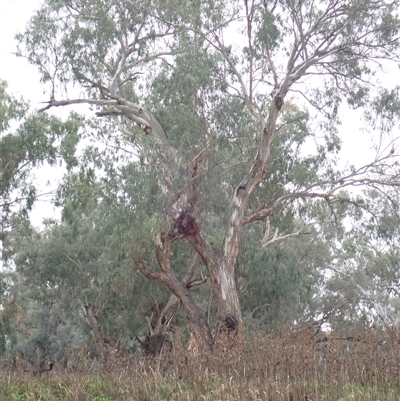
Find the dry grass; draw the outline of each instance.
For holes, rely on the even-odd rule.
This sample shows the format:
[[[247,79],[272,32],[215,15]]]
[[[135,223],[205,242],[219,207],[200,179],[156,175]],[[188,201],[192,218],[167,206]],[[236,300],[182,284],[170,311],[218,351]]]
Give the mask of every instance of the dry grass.
[[[35,370],[25,373],[20,369],[4,370],[0,378],[0,401],[29,400],[108,401],[112,400],[155,401],[195,400],[208,401],[224,400],[309,401],[347,400],[378,401],[400,400],[400,349],[398,338],[392,333],[386,334],[384,339],[371,331],[356,335],[351,340],[340,333],[331,333],[328,338],[317,338],[314,331],[298,330],[282,336],[261,335],[237,346],[233,349],[220,347],[213,355],[189,356],[181,345],[175,344],[175,351],[157,358],[136,363],[126,357],[121,356],[101,367],[88,360],[76,358],[65,367],[57,367],[49,373],[34,376]]]

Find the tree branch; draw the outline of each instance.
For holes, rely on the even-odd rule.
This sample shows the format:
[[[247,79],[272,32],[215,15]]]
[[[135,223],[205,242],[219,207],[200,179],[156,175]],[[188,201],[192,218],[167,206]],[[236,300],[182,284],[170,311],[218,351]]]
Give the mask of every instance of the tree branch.
[[[323,221],[319,221],[310,223],[301,227],[298,231],[278,237],[278,228],[276,228],[275,232],[271,239],[269,240],[268,241],[268,236],[266,234],[261,242],[263,248],[270,246],[278,242],[280,242],[289,238],[293,237],[298,236],[303,233],[304,234],[303,232],[306,228],[316,224],[319,224],[327,222],[331,222],[334,220],[327,220]],[[267,220],[268,222],[268,217]]]
[[[175,150],[168,145],[167,138],[163,129],[155,117],[148,111],[144,108],[126,100],[118,98],[119,99],[76,99],[56,101],[49,101],[46,107],[40,109],[41,112],[45,111],[53,107],[60,107],[75,104],[87,104],[91,105],[112,107],[124,113],[129,115],[132,120],[139,124],[152,129],[158,139],[159,144],[166,150],[169,158],[173,163],[177,163]]]

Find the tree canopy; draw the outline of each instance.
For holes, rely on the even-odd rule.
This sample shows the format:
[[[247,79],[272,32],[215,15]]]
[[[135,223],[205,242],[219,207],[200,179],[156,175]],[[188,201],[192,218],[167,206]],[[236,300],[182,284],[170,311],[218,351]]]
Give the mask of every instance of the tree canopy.
[[[399,185],[398,153],[395,138],[400,106],[398,87],[384,79],[384,71],[396,68],[399,61],[399,16],[396,1],[344,0],[208,1],[98,0],[70,1],[47,0],[18,37],[19,54],[37,66],[49,95],[43,113],[62,106],[89,104],[92,119],[81,122],[80,145],[84,151],[72,162],[56,199],[63,210],[63,221],[45,229],[37,243],[31,238],[21,249],[14,249],[18,271],[27,278],[36,268],[43,292],[59,291],[83,310],[100,353],[110,337],[109,325],[127,339],[130,325],[121,327],[115,317],[134,312],[135,297],[128,292],[146,277],[159,284],[142,288],[149,294],[162,284],[175,308],[158,311],[159,321],[151,326],[162,336],[180,304],[187,318],[192,348],[213,349],[228,337],[239,338],[244,332],[245,320],[251,325],[333,318],[346,322],[361,304],[362,294],[372,295],[362,285],[382,286],[385,273],[378,273],[379,253],[365,254],[372,240],[378,249],[384,235],[377,227],[390,217],[380,214],[377,198],[390,199],[390,210],[397,214],[394,189]],[[352,133],[341,132],[342,118],[356,110],[362,110],[361,123],[379,138],[372,161],[364,166],[340,164],[341,137]],[[35,263],[35,258],[26,254],[33,245],[36,257],[48,261]],[[357,272],[360,281],[345,279]],[[90,325],[89,308],[97,317]],[[363,192],[350,192],[350,187],[362,187]],[[372,227],[366,228],[369,216],[374,216]],[[74,279],[82,284],[71,292]],[[359,227],[348,226],[359,218]],[[343,295],[337,289],[348,287]],[[208,283],[197,288],[198,281]]]

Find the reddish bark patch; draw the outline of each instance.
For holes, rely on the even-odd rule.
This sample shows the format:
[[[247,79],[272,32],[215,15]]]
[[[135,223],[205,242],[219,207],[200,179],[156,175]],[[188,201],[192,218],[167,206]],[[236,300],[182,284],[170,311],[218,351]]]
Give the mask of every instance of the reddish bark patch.
[[[187,211],[183,211],[175,221],[172,229],[169,236],[174,239],[179,238],[193,236],[193,237],[197,235],[199,231],[199,227],[198,226],[195,218]]]

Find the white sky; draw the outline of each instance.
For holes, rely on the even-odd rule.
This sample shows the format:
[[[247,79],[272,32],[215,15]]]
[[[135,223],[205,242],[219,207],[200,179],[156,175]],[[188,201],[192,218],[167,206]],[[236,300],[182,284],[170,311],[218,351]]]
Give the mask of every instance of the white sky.
[[[41,108],[40,102],[46,101],[46,95],[44,95],[36,68],[28,64],[27,60],[15,57],[16,43],[14,39],[17,32],[23,31],[26,24],[33,12],[39,7],[43,0],[0,0],[0,78],[8,82],[10,92],[17,96],[21,96],[30,101],[33,108]],[[371,137],[360,131],[360,114],[353,113],[345,118],[340,130],[343,141],[342,153],[343,159],[359,165],[372,161],[373,154],[370,150],[371,146]],[[55,211],[48,201],[39,202],[32,216],[35,225],[39,225],[44,217],[55,217]],[[48,168],[44,168],[38,171],[37,175],[42,183],[42,191],[47,192],[50,188],[44,184],[48,181],[52,182],[51,186],[61,178],[61,172],[53,172]]]
[[[17,57],[13,54],[16,50],[16,43],[14,39],[16,33],[24,30],[25,25],[35,9],[39,8],[42,0],[0,0],[0,78],[9,82],[9,90],[14,94],[29,99],[35,108],[39,107],[38,102],[45,100],[36,68],[28,64],[26,60]]]

